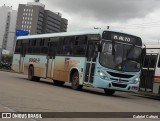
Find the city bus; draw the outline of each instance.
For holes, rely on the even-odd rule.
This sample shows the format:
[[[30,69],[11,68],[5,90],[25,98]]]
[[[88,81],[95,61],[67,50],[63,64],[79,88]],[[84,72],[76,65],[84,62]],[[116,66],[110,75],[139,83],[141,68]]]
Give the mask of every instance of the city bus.
[[[72,32],[56,33],[46,34],[42,34],[26,36],[18,37],[17,39],[14,56],[13,58],[12,69],[17,72],[23,73],[28,75],[28,79],[38,81],[42,78],[53,80],[55,85],[62,85],[66,82],[71,83],[71,87],[75,90],[80,90],[84,86],[104,89],[105,95],[113,95],[117,91],[125,91],[136,92],[139,90],[139,86],[141,69],[141,57],[143,52],[142,49],[142,42],[141,38],[133,35],[116,31],[99,29],[92,29],[94,30]]]
[[[142,75],[140,86],[142,90],[148,91],[158,94],[160,94],[160,44],[156,43],[158,44],[146,44],[146,55],[144,57],[144,62],[142,64],[142,73],[141,73]]]

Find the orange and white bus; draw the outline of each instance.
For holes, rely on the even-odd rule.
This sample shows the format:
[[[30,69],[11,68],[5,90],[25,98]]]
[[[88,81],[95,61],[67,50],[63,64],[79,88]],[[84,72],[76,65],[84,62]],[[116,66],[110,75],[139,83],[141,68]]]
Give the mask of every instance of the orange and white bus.
[[[22,73],[27,74],[29,80],[39,80],[40,78],[44,78],[54,80],[54,84],[61,85],[67,82],[71,83],[73,89],[77,90],[82,88],[82,86],[87,86],[99,88],[103,89],[107,95],[112,95],[116,91],[133,91],[135,92],[139,90],[139,86],[141,67],[142,42],[141,38],[130,34],[115,31],[98,29],[95,29],[87,31],[71,32],[35,35],[20,37],[17,38],[17,41],[14,54],[12,67],[14,71]]]

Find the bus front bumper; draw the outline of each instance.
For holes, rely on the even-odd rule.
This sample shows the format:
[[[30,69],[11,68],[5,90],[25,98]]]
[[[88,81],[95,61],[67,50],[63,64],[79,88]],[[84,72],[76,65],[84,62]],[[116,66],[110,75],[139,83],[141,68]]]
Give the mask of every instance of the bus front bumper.
[[[139,83],[125,83],[116,81],[112,81],[106,80],[103,79],[98,76],[95,76],[94,81],[94,87],[99,88],[109,89],[114,90],[121,91],[138,92],[139,88]]]

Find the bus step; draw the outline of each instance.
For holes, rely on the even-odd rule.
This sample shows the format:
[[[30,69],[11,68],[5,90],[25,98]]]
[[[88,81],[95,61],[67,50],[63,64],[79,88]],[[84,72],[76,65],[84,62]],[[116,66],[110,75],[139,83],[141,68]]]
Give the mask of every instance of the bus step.
[[[83,85],[89,87],[93,87],[93,83],[84,82]]]

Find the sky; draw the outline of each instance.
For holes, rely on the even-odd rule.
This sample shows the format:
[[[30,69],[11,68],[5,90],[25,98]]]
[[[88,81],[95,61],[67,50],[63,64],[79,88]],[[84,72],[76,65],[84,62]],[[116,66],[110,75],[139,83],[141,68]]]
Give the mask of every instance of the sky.
[[[45,8],[54,12],[60,12],[64,18],[68,19],[68,31],[73,31],[89,29],[96,27],[101,28],[105,28],[110,25],[110,29],[112,29],[132,34],[141,37],[143,41],[150,42],[160,41],[160,0],[40,0],[41,3],[45,4]],[[18,4],[26,4],[27,2],[31,2],[35,0],[0,0],[0,6],[4,5],[4,4],[8,6],[12,6],[14,10],[18,10]]]

